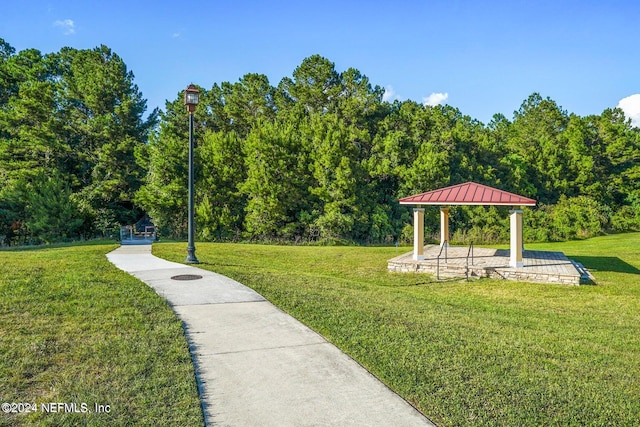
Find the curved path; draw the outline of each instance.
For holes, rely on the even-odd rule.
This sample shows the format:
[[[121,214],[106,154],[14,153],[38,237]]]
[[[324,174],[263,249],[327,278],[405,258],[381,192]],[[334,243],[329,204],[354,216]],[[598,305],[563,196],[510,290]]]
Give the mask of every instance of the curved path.
[[[434,426],[430,421],[353,360],[316,333],[274,306],[253,290],[227,277],[205,270],[160,259],[151,254],[151,245],[120,246],[106,256],[112,263],[146,283],[167,300],[184,325],[196,367],[196,374],[207,425],[240,426]],[[171,278],[179,275],[197,275],[203,278],[194,280],[176,280]]]

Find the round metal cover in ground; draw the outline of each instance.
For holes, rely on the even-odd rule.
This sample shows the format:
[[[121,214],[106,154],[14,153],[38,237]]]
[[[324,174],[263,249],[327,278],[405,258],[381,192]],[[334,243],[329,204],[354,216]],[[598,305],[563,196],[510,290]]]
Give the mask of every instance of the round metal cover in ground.
[[[203,276],[199,275],[189,274],[182,274],[184,275],[180,275],[172,276],[171,278],[172,280],[176,280],[185,281],[202,279]]]

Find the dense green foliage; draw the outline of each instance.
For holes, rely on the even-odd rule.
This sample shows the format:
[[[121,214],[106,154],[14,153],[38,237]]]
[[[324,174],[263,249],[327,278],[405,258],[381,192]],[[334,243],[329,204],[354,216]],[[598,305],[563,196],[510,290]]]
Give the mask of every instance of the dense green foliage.
[[[339,73],[328,59],[313,54],[274,87],[263,74],[246,74],[235,83],[223,82],[201,90],[201,101],[196,110],[196,229],[199,240],[257,239],[303,242],[329,242],[352,241],[370,243],[402,241],[409,237],[410,210],[397,204],[398,197],[472,180],[538,199],[539,207],[526,213],[528,240],[561,239],[590,236],[608,230],[640,229],[640,130],[632,127],[620,109],[607,109],[600,115],[581,117],[562,110],[554,101],[535,93],[525,100],[510,120],[498,114],[486,125],[449,106],[425,106],[409,100],[390,103],[383,100],[384,91],[353,67]],[[0,39],[0,245],[50,242],[82,236],[107,235],[149,213],[163,235],[178,238],[186,234],[186,201],[188,121],[180,93],[161,113],[158,127],[156,110],[144,119],[146,104],[123,60],[104,45],[89,51],[63,48],[60,52],[44,55],[33,48],[19,52]],[[452,208],[452,228],[456,240],[495,241],[505,238],[506,209]],[[427,212],[426,234],[437,233],[437,211]]]
[[[533,93],[514,114],[513,121],[499,114],[486,126],[450,106],[424,106],[411,101],[383,102],[383,90],[352,67],[340,74],[329,60],[314,54],[273,88],[264,75],[248,74],[234,84],[224,82],[207,90],[201,88],[203,100],[195,112],[197,145],[196,210],[197,235],[202,240],[221,240],[242,238],[304,242],[325,241],[392,242],[409,238],[410,210],[399,206],[397,198],[472,180],[538,199],[539,208],[526,210],[526,240],[583,238],[609,230],[619,231],[640,228],[640,130],[632,127],[620,109],[606,110],[599,116],[581,117],[565,112],[552,100]],[[161,114],[160,126],[138,160],[149,172],[136,200],[145,207],[166,236],[183,237],[185,229],[187,115],[179,95]],[[458,207],[452,209],[454,240],[503,241],[508,231],[506,209]],[[436,209],[427,213],[427,233],[436,233],[438,225]]]
[[[59,52],[45,55],[34,49],[18,52],[0,38],[0,244],[48,243],[59,239],[112,234],[119,224],[135,222],[142,213],[133,203],[133,196],[140,186],[145,172],[135,161],[135,149],[147,142],[149,132],[156,121],[157,113],[153,112],[147,119],[142,119],[147,105],[122,59],[104,45],[89,51],[64,48]]]
[[[490,280],[439,282],[427,274],[389,274],[386,270],[387,261],[403,250],[390,247],[302,247],[216,243],[200,243],[197,249],[201,267],[227,275],[255,289],[275,304],[322,334],[418,408],[440,426],[635,426],[640,416],[640,389],[637,384],[640,373],[640,279],[639,232],[562,243],[528,244],[528,249],[561,251],[581,262],[594,274],[598,286],[574,286]],[[184,244],[154,244],[153,253],[179,263],[184,260]]]
[[[130,275],[119,270],[106,259],[105,254],[116,247],[113,243],[97,242],[89,245],[28,250],[0,250],[0,386],[2,402],[21,402],[37,405],[38,411],[30,413],[0,413],[0,426],[193,426],[204,425],[193,365],[182,325],[166,302],[149,287]],[[53,402],[76,403],[79,411],[81,403],[86,403],[91,413],[44,413],[39,405]],[[94,404],[109,405],[109,413],[94,413]]]

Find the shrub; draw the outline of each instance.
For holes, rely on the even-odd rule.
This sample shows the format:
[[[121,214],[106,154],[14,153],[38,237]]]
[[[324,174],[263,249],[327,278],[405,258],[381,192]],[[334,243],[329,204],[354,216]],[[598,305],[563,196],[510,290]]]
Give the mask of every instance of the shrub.
[[[561,240],[579,238],[579,239],[592,237],[602,233],[608,221],[608,207],[600,204],[595,200],[586,196],[581,196],[566,198],[563,194],[558,202],[553,208],[549,216],[550,224],[552,228],[552,239]]]
[[[523,218],[523,226],[524,242],[545,242],[550,240],[551,234],[551,228],[549,222],[549,214],[552,209],[552,206],[541,204],[536,208],[524,207]]]
[[[640,212],[639,212],[631,206],[626,205],[619,208],[611,217],[610,223],[613,230],[621,232],[624,231],[634,231],[640,230]]]

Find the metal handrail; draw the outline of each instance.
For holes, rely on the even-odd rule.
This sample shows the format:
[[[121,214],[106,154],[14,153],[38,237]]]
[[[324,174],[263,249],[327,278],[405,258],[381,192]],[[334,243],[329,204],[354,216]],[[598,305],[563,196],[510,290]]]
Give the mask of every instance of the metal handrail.
[[[128,225],[126,226],[121,226],[120,229],[120,235],[121,241],[126,239],[128,238],[132,240],[133,240],[133,226]]]
[[[440,280],[439,269],[440,271],[440,259],[443,249],[445,250],[445,263],[447,263],[447,251],[446,247],[448,246],[448,242],[446,239],[441,246],[440,252],[439,253],[437,257],[437,271],[436,269],[437,280]]]
[[[473,242],[470,242],[470,244],[467,255],[466,260],[466,279],[468,282],[469,278],[469,256],[471,256],[471,265],[475,264],[474,263],[473,246]]]

